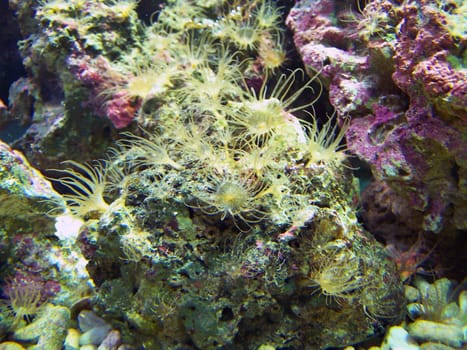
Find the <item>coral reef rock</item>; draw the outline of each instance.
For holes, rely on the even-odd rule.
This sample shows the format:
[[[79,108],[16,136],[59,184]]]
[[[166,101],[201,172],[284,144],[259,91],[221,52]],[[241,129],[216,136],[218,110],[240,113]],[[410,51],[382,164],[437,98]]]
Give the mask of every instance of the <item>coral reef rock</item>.
[[[385,192],[386,199],[383,203],[374,200],[378,193],[364,197],[364,210],[369,210],[367,225],[372,233],[379,234],[389,242],[396,243],[396,239],[387,233],[387,226],[399,221],[400,227],[410,235],[421,231],[438,233],[466,229],[467,225],[465,211],[467,194],[466,181],[467,158],[465,134],[467,130],[467,74],[464,51],[467,40],[465,29],[465,2],[453,1],[445,4],[439,1],[421,0],[401,3],[396,1],[379,0],[355,3],[350,1],[338,2],[327,0],[298,1],[286,21],[294,33],[294,41],[306,67],[311,72],[318,72],[329,91],[329,97],[340,118],[351,118],[347,134],[347,145],[350,150],[370,165],[375,181],[391,189]],[[373,220],[373,214],[379,210],[373,206],[383,207],[389,220]],[[404,211],[408,207],[410,216]]]

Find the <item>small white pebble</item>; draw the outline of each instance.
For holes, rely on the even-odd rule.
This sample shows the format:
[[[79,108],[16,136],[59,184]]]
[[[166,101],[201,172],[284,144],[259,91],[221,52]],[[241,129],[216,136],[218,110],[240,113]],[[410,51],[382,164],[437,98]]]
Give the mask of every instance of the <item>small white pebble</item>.
[[[79,313],[78,318],[79,329],[82,331],[80,332],[85,332],[91,329],[98,327],[108,326],[107,322],[95,314],[93,311],[89,310],[83,310]]]
[[[399,326],[394,326],[389,329],[387,334],[381,347],[381,350],[420,350],[418,345],[405,329]]]

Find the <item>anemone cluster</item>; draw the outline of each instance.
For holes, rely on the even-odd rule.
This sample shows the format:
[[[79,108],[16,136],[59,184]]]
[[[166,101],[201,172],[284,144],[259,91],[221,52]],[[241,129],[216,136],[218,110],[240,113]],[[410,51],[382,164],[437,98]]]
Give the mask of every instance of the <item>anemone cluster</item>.
[[[266,45],[271,45],[270,50],[281,50],[279,29],[280,11],[270,1],[251,2],[249,7],[220,6],[224,15],[214,21],[202,20],[202,8],[176,2],[161,11],[156,22],[145,28],[143,45],[123,55],[115,65],[118,78],[112,86],[102,92],[102,98],[108,103],[117,97],[129,99],[139,106],[139,120],[150,131],[143,131],[141,136],[126,133],[113,150],[109,160],[95,168],[74,164],[80,170],[67,169],[62,182],[72,193],[65,195],[72,213],[82,216],[91,211],[101,211],[106,208],[103,196],[107,191],[106,185],[127,194],[135,183],[144,182],[151,190],[151,197],[163,199],[170,194],[188,206],[210,214],[218,214],[221,220],[231,216],[236,222],[249,224],[267,217],[279,225],[293,224],[301,226],[307,218],[303,216],[319,203],[306,183],[312,173],[340,167],[345,158],[344,150],[341,146],[345,128],[338,132],[333,120],[329,119],[320,128],[316,118],[309,112],[319,93],[314,91],[311,82],[300,69],[268,79],[276,67],[263,56]],[[293,113],[306,110],[307,120],[300,120]],[[255,66],[264,73],[259,75],[252,72]],[[257,55],[261,68],[250,57]],[[87,173],[88,177],[80,178],[79,171]],[[299,97],[308,102],[298,104]]]

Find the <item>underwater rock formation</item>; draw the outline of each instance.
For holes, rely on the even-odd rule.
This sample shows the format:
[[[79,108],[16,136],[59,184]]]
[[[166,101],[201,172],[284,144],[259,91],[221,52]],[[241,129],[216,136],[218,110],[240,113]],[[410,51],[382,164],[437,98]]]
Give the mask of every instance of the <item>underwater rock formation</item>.
[[[48,304],[43,307],[36,320],[28,325],[18,329],[14,333],[13,338],[18,341],[29,342],[37,342],[37,348],[39,349],[62,350],[70,319],[70,312],[66,307],[58,306]]]
[[[383,249],[357,222],[353,207],[357,193],[341,142],[345,128],[339,131],[333,120],[310,115],[304,122],[293,114],[309,108],[317,98],[319,84],[304,77],[301,69],[270,78],[283,62],[281,14],[270,2],[256,2],[236,8],[174,2],[163,9],[158,21],[128,34],[127,48],[111,52],[95,43],[104,32],[94,33],[94,18],[102,18],[102,10],[111,11],[113,7],[99,2],[84,2],[79,12],[74,2],[52,11],[53,1],[40,5],[35,15],[47,36],[24,47],[32,58],[36,46],[62,63],[58,76],[66,91],[65,117],[73,103],[86,101],[94,113],[107,116],[118,129],[134,120],[148,129],[137,134],[125,133],[112,149],[107,160],[85,164],[70,162],[59,173],[57,183],[66,189],[63,197],[69,214],[84,221],[77,241],[88,263],[87,268],[97,288],[92,307],[122,333],[122,338],[149,348],[175,349],[181,347],[197,349],[266,347],[323,348],[356,343],[381,332],[385,325],[402,319],[404,301],[399,276]],[[133,23],[134,9],[129,8],[123,23]],[[58,51],[50,42],[65,42]],[[119,25],[117,30],[130,30],[133,26]],[[104,24],[119,18],[109,15]],[[93,129],[84,119],[79,124]]]
[[[139,134],[125,133],[112,149],[107,160],[89,164],[70,163],[58,180],[71,191],[64,196],[69,212],[85,221],[78,239],[82,252],[89,261],[88,270],[98,289],[94,305],[99,314],[106,314],[121,331],[124,339],[133,335],[133,340],[148,348],[175,349],[180,346],[193,349],[250,348],[263,345],[298,348],[323,348],[356,343],[378,333],[387,324],[402,319],[404,303],[400,281],[394,264],[375,240],[358,225],[353,207],[357,191],[341,142],[344,132],[338,131],[331,118],[321,125],[311,114],[308,121],[298,119],[294,113],[304,110],[316,99],[311,81],[305,79],[301,70],[279,75],[273,80],[258,76],[259,87],[248,86],[249,61],[239,61],[229,47],[215,41],[220,30],[228,31],[228,39],[240,49],[245,42],[227,30],[231,24],[227,16],[225,21],[196,38],[182,29],[154,23],[147,31],[148,39],[143,56],[128,56],[121,70],[138,65],[143,58],[148,58],[140,70],[134,69],[126,83],[119,81],[109,93],[116,90],[126,96],[134,96],[141,105],[138,119],[150,129]],[[271,36],[275,28],[262,28],[260,40]],[[93,66],[108,67],[108,62],[94,61]],[[158,46],[163,39],[170,39],[170,46]],[[250,19],[246,24],[255,27],[261,25]],[[296,105],[300,98],[307,99],[304,105]],[[89,69],[83,76],[94,76]]]
[[[161,198],[156,183],[151,183],[150,172],[142,172],[126,180],[131,192],[113,202],[100,218],[88,220],[79,237],[80,246],[89,261],[88,269],[98,288],[95,308],[114,320],[122,320],[118,324],[124,338],[133,335],[147,348],[175,349],[182,345],[186,348],[215,349],[220,347],[247,349],[265,344],[275,347],[288,346],[295,349],[308,348],[323,348],[353,344],[379,332],[385,324],[399,321],[403,315],[403,298],[398,277],[393,264],[375,240],[360,228],[348,210],[349,200],[341,186],[346,183],[343,177],[330,188],[333,200],[323,207],[310,207],[302,228],[275,224],[269,214],[257,223],[250,222],[248,230],[240,233],[233,216],[221,220],[221,215],[208,215],[201,210],[187,208],[184,202],[193,203],[189,189],[180,183],[182,174],[171,173],[175,187],[183,187],[167,198]],[[312,180],[319,194],[329,199],[321,182],[328,175],[325,171]]]
[[[22,80],[22,84],[13,86],[10,90],[9,104],[11,111],[9,118],[11,123],[16,127],[17,133],[13,139],[15,147],[23,151],[31,162],[42,169],[46,169],[67,158],[99,157],[108,145],[112,135],[112,127],[106,118],[100,117],[94,106],[89,103],[94,91],[84,86],[82,82],[72,74],[71,57],[77,58],[102,55],[114,58],[118,56],[123,48],[134,43],[138,36],[137,19],[133,6],[124,17],[122,8],[116,9],[101,2],[53,1],[33,1],[10,1],[10,7],[16,12],[23,39],[19,43],[19,49],[28,78]]]
[[[0,141],[0,215],[2,222],[1,229],[11,232],[46,232],[53,228],[55,222],[54,219],[43,215],[60,206],[61,197],[55,192],[48,181],[35,169],[31,167],[27,159],[19,152],[14,150],[4,143]],[[56,205],[53,204],[55,199]]]
[[[87,284],[89,277],[85,271],[81,255],[77,247],[59,243],[54,235],[56,222],[55,216],[63,210],[64,201],[53,189],[51,185],[37,170],[33,168],[21,153],[0,142],[0,263],[2,267],[0,274],[1,287],[0,318],[0,340],[13,333],[13,339],[25,343],[37,343],[40,347],[48,349],[61,349],[70,317],[66,306],[70,307],[89,288]],[[52,301],[59,305],[51,305]]]
[[[27,129],[15,142],[38,167],[54,167],[55,185],[63,192],[60,200],[52,201],[65,212],[57,218],[56,230],[43,227],[39,240],[27,240],[28,251],[39,252],[34,257],[39,288],[54,277],[58,292],[45,298],[32,295],[30,304],[56,311],[57,333],[49,336],[70,346],[131,344],[150,349],[321,349],[351,345],[382,334],[386,326],[401,322],[406,311],[400,272],[383,247],[358,223],[356,215],[359,190],[348,161],[349,149],[371,164],[375,180],[368,188],[363,206],[370,230],[389,235],[399,229],[386,226],[390,214],[396,215],[409,234],[421,230],[439,232],[449,227],[462,228],[465,200],[462,132],[464,111],[461,62],[453,47],[462,39],[458,28],[452,28],[456,41],[439,43],[452,53],[442,56],[427,51],[422,61],[408,61],[412,42],[398,43],[402,32],[414,27],[395,29],[414,4],[400,7],[389,1],[373,1],[358,11],[339,1],[300,1],[292,11],[288,22],[310,77],[318,73],[323,83],[308,78],[301,68],[282,74],[287,61],[281,10],[269,1],[167,1],[145,26],[137,16],[138,2],[127,0],[41,0],[10,3],[17,11],[24,38],[20,46],[28,75],[11,86],[9,108],[2,118],[19,120]],[[33,338],[11,336],[13,340],[39,342],[42,313],[11,313],[3,336],[29,331]],[[322,83],[327,88],[341,122],[313,113]],[[27,281],[35,281],[24,251],[8,271],[18,286],[25,281],[14,269],[26,272]],[[133,128],[121,134],[102,160],[118,129]],[[455,16],[461,5],[443,9],[445,16]],[[379,216],[373,214],[372,198],[378,198]],[[79,322],[71,327],[65,339],[64,323]],[[73,222],[77,239],[68,235]],[[100,161],[77,163],[94,158]],[[85,263],[89,277],[81,269]],[[75,160],[57,165],[63,159]]]
[[[324,0],[299,1],[289,14],[288,25],[294,32],[295,44],[307,68],[323,77],[330,94],[330,100],[341,118],[352,117],[346,134],[348,149],[370,164],[375,181],[392,190],[385,192],[386,202],[375,201],[379,194],[373,191],[382,185],[370,185],[363,206],[370,232],[382,235],[388,242],[397,243],[397,238],[388,233],[387,225],[394,226],[394,220],[400,222],[399,229],[407,231],[407,236],[422,231],[435,233],[465,229],[466,188],[465,183],[467,163],[465,134],[467,129],[467,73],[462,53],[467,41],[465,30],[465,2],[455,1],[447,3],[423,0],[400,4],[396,1],[376,0],[357,7],[351,2],[340,3]],[[387,220],[373,220],[373,213],[384,212]]]

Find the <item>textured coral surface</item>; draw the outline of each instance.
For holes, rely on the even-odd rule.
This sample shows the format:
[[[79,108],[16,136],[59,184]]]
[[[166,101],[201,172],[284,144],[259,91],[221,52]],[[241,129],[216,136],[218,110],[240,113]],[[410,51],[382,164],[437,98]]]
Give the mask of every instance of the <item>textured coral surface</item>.
[[[374,182],[390,188],[386,193],[383,203],[376,200],[378,193],[373,193],[380,185],[369,186],[363,204],[366,223],[372,232],[379,234],[391,243],[397,241],[387,229],[399,221],[399,230],[404,230],[409,237],[420,232],[428,232],[448,234],[466,229],[465,213],[466,201],[465,177],[467,164],[466,153],[467,105],[465,55],[466,35],[460,28],[465,27],[465,5],[461,2],[422,1],[404,2],[375,0],[357,6],[352,2],[338,3],[324,0],[298,2],[290,12],[287,23],[294,32],[294,40],[306,66],[311,71],[318,71],[324,77],[329,90],[330,100],[341,118],[351,118],[346,140],[349,149],[371,166]],[[379,211],[385,212],[386,221],[381,214],[377,220],[374,214]]]

